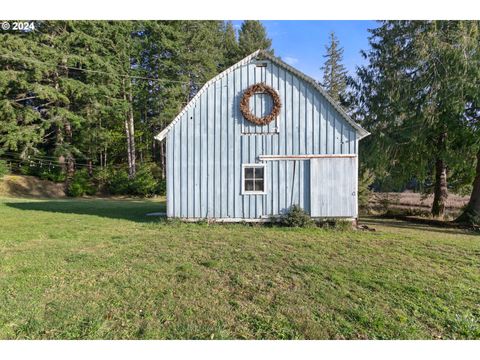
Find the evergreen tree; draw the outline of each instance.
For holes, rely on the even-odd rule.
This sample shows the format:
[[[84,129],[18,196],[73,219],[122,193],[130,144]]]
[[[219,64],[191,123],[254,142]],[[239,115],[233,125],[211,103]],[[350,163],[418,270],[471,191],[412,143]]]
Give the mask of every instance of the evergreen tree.
[[[65,103],[69,100],[60,93],[53,83],[52,79],[57,70],[55,60],[59,55],[54,49],[42,47],[32,33],[22,32],[14,34],[10,32],[1,32],[0,37],[0,113],[2,121],[0,121],[0,144],[2,149],[18,152],[23,159],[28,155],[38,151],[37,145],[41,143],[52,116],[48,111],[54,107],[54,103],[61,104]]]
[[[225,69],[234,64],[240,60],[239,53],[239,46],[238,41],[236,36],[236,32],[232,22],[228,21],[224,23],[223,32],[223,39],[222,43],[223,51],[224,62],[222,67]]]
[[[329,38],[329,44],[325,47],[326,51],[324,58],[326,59],[324,64],[321,68],[323,71],[323,80],[322,85],[330,96],[336,101],[343,103],[345,101],[347,84],[347,71],[342,62],[343,60],[343,49],[340,45],[338,40],[332,31]]]
[[[273,54],[272,43],[271,39],[268,38],[266,29],[260,21],[256,20],[247,20],[242,23],[241,28],[239,32],[239,58],[242,58],[250,54],[259,49],[268,51]]]
[[[473,158],[472,148],[462,140],[469,132],[463,120],[469,97],[479,96],[475,88],[478,65],[475,55],[478,48],[478,23],[473,22],[441,21],[390,21],[382,23],[380,27],[371,31],[371,50],[365,55],[370,63],[358,70],[357,96],[358,116],[363,119],[365,125],[374,135],[364,143],[367,148],[366,161],[379,172],[381,176],[393,179],[398,183],[414,178],[423,182],[432,182],[434,197],[432,212],[433,216],[443,217],[448,194],[447,175],[458,177],[450,184],[461,183],[457,180],[465,170],[465,158]]]
[[[232,22],[214,21],[36,21],[34,31],[4,32],[0,34],[0,141],[0,148],[18,158],[46,159],[62,166],[68,182],[74,178],[74,170],[86,167],[92,177],[97,169],[105,170],[104,174],[127,170],[131,180],[135,177],[137,162],[156,161],[165,173],[165,144],[154,141],[153,137],[166,126],[209,79],[237,61],[241,55]]]
[[[469,136],[466,136],[461,139],[465,146],[470,146],[474,152],[476,148],[476,157],[475,162],[468,156],[464,157],[465,167],[466,170],[470,170],[476,161],[476,167],[472,182],[472,187],[469,201],[464,210],[456,220],[456,222],[480,225],[480,109],[472,98],[472,100],[466,110],[465,117],[465,124],[470,131]],[[480,49],[477,49],[477,54],[480,62]]]
[[[134,104],[136,115],[140,120],[138,133],[140,142],[139,147],[141,159],[152,159],[160,164],[162,176],[165,176],[165,142],[160,143],[152,138],[159,132],[176,116],[185,100],[185,85],[180,83],[182,69],[179,60],[184,35],[179,22],[175,21],[144,21],[142,25],[142,30],[138,32],[140,49],[137,64],[137,73],[143,77],[156,80],[140,81],[136,83],[137,94]]]
[[[198,91],[203,84],[218,73],[221,70],[223,57],[222,46],[222,29],[223,25],[221,21],[179,21],[177,25],[182,36],[180,40],[177,60],[180,66],[180,75],[179,79],[188,83],[188,86],[184,86],[185,99],[185,103],[189,101]]]
[[[5,45],[3,55],[7,61],[5,68],[18,69],[15,77],[6,84],[4,106],[3,111],[10,114],[7,132],[0,132],[0,140],[4,148],[17,149],[22,146],[22,157],[37,153],[42,149],[51,145],[51,151],[65,167],[68,182],[73,176],[76,158],[82,154],[74,139],[75,131],[85,125],[85,113],[93,98],[91,90],[86,84],[87,80],[86,75],[76,69],[82,61],[82,54],[74,52],[81,38],[81,32],[77,31],[73,22],[44,21],[36,24],[37,33],[5,34],[3,41]],[[8,51],[17,51],[17,57],[20,48],[24,55],[22,63],[9,59]],[[16,143],[12,143],[12,136],[16,138]],[[29,127],[25,127],[25,121],[29,123]],[[15,105],[9,110],[9,105]]]

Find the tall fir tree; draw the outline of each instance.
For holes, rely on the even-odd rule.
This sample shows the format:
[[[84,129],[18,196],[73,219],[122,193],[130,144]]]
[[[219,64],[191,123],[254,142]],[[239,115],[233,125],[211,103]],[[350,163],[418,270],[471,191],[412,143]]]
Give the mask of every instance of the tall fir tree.
[[[232,65],[240,60],[239,55],[239,46],[237,38],[235,29],[231,21],[226,21],[223,27],[223,38],[222,43],[224,62],[221,66],[225,69]]]
[[[358,69],[357,98],[358,114],[364,120],[364,124],[374,135],[366,141],[366,161],[380,172],[381,176],[393,179],[398,185],[414,178],[427,185],[431,182],[434,196],[432,210],[433,216],[444,217],[448,190],[447,175],[452,178],[451,185],[460,184],[465,172],[471,174],[474,169],[465,169],[465,159],[469,157],[472,164],[475,154],[472,147],[460,140],[470,133],[463,120],[469,98],[478,96],[475,86],[478,66],[475,56],[478,45],[478,24],[473,22],[443,21],[388,21],[371,31],[372,35],[370,39],[371,50],[365,54],[369,64]]]
[[[324,56],[325,60],[324,64],[321,68],[323,71],[323,80],[322,85],[330,96],[336,101],[344,104],[346,96],[347,82],[347,71],[343,63],[343,48],[340,46],[339,41],[333,32],[331,32],[329,38],[329,44],[325,46],[326,53]]]
[[[257,50],[260,49],[268,51],[273,54],[272,44],[272,40],[268,37],[267,32],[265,28],[261,22],[257,20],[247,20],[242,23],[239,33],[239,59],[247,56]]]
[[[222,41],[222,27],[223,25],[221,21],[179,21],[177,25],[182,35],[180,41],[178,55],[177,59],[181,69],[179,78],[189,84],[184,88],[186,97],[184,103],[188,102],[198,91],[202,85],[221,70],[223,54],[221,45]]]

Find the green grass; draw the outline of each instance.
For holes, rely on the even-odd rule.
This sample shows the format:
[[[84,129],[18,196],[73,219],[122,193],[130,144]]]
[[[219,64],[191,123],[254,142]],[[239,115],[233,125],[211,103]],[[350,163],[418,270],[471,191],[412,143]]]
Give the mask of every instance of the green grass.
[[[367,224],[376,228],[377,232],[327,230],[318,228],[296,229],[236,224],[226,225],[188,224],[144,217],[145,213],[164,210],[163,203],[153,201],[73,200],[29,200],[0,198],[0,338],[44,339],[109,339],[113,338],[220,339],[303,339],[480,338],[480,236],[474,233],[409,224],[400,221],[365,219]]]

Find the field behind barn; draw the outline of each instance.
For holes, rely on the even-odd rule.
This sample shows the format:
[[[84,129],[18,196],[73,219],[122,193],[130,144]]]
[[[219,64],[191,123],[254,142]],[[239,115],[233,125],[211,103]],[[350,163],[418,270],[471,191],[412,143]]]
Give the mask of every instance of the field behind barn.
[[[366,218],[361,221],[377,231],[343,231],[317,228],[295,229],[269,226],[188,224],[147,217],[145,213],[163,211],[164,203],[160,201],[87,199],[37,200],[5,197],[0,199],[0,338],[43,339],[239,339],[399,339],[480,338],[480,234],[464,230],[434,227],[384,219]]]

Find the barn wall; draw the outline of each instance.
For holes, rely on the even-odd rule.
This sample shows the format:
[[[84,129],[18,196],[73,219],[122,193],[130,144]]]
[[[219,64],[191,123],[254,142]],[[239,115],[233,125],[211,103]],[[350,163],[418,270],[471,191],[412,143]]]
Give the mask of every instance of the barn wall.
[[[258,218],[285,211],[293,204],[298,204],[309,211],[309,161],[267,161],[266,195],[241,195],[241,165],[245,163],[258,163],[258,155],[343,154],[357,154],[356,132],[321,94],[308,83],[277,65],[267,60],[267,67],[259,67],[252,61],[227,74],[207,88],[193,106],[188,109],[167,135],[167,216],[174,217],[214,218]],[[277,120],[265,126],[256,126],[243,119],[238,105],[245,88],[259,82],[265,82],[279,92],[282,102],[282,110]],[[252,99],[251,108],[258,117],[270,110],[272,104],[268,96],[257,95]]]

